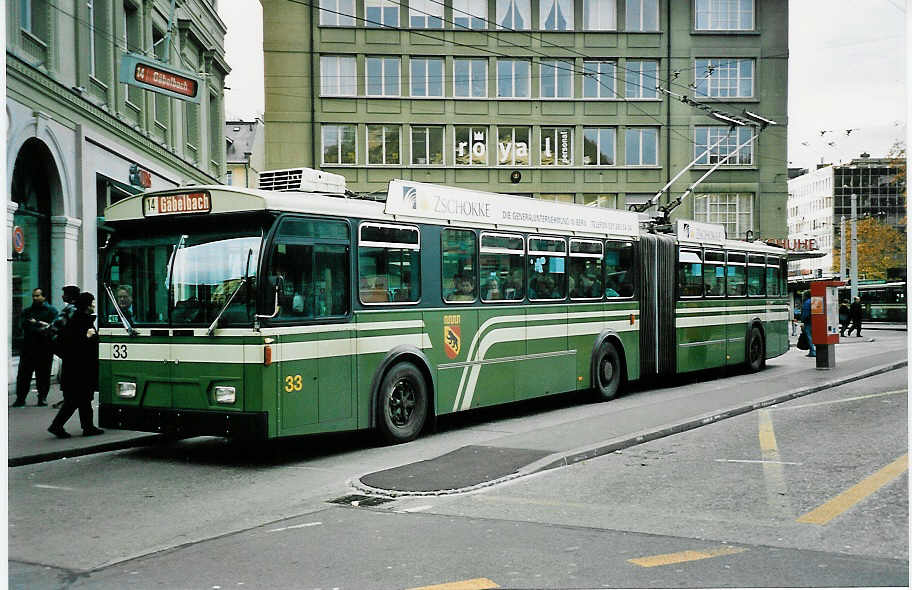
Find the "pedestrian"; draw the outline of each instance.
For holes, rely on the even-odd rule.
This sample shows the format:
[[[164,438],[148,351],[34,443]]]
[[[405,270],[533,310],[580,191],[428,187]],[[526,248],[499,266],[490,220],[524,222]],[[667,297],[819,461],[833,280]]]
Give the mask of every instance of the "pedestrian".
[[[76,301],[80,293],[79,287],[75,285],[68,285],[63,287],[62,299],[66,304],[56,318],[49,328],[51,349],[58,357],[62,359],[62,355],[58,343],[60,340],[59,336],[63,331],[68,322],[76,312]],[[53,408],[58,409],[62,406],[64,400],[60,400],[52,405]],[[61,367],[58,373],[58,383],[62,382],[62,376],[63,368],[61,363]]]
[[[35,288],[32,292],[32,305],[21,312],[21,326],[23,333],[23,342],[20,354],[16,386],[16,397],[12,407],[23,407],[29,392],[33,373],[37,382],[38,394],[37,406],[45,406],[50,386],[50,375],[53,356],[48,337],[48,329],[58,314],[57,309],[47,303],[41,288]]]
[[[850,336],[854,328],[856,332],[856,337],[861,337],[862,319],[862,305],[859,296],[856,296],[851,304],[849,313],[851,324],[847,331],[847,335]]]
[[[806,291],[803,296],[803,301],[801,309],[801,320],[809,345],[808,357],[816,357],[816,348],[813,340],[812,331],[811,296],[809,291]]]
[[[90,293],[84,292],[79,295],[76,302],[76,311],[70,319],[60,336],[63,355],[63,366],[61,387],[65,401],[47,430],[59,438],[71,437],[62,427],[77,409],[84,436],[98,435],[105,432],[93,425],[92,400],[97,389],[98,377],[98,336],[94,325],[95,317],[95,307],[94,296]]]
[[[847,302],[842,301],[839,306],[838,314],[839,318],[840,330],[840,336],[844,337],[846,336],[845,332],[849,325],[850,321],[850,308]]]

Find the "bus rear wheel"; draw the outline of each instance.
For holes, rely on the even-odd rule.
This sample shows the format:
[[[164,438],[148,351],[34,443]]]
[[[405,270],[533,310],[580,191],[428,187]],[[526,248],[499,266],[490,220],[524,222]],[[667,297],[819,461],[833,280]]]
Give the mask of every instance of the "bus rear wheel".
[[[381,436],[388,443],[396,444],[411,441],[421,433],[427,418],[428,408],[428,388],[421,372],[413,363],[403,362],[397,364],[388,371],[382,381],[378,398],[378,424]]]
[[[601,344],[595,357],[593,366],[595,391],[599,399],[605,401],[613,399],[618,393],[621,380],[621,366],[619,354],[613,344],[606,341]]]
[[[748,340],[747,357],[746,363],[748,371],[752,373],[760,371],[763,367],[765,363],[765,350],[762,332],[757,326],[751,328]]]

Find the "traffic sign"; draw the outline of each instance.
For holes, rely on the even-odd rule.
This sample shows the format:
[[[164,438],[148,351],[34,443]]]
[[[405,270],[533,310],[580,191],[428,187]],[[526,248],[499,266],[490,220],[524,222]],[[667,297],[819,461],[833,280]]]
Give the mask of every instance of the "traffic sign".
[[[13,249],[16,254],[21,254],[24,250],[25,245],[25,241],[24,232],[21,226],[14,226],[12,235],[13,245]]]

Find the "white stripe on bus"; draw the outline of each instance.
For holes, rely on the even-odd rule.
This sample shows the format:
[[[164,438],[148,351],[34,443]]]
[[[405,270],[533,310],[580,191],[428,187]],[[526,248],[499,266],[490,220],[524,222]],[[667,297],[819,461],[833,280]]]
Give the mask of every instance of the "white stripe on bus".
[[[359,331],[425,328],[424,320],[418,319],[416,320],[406,320],[379,322],[365,322],[361,323],[353,322],[264,328],[259,331],[255,331],[251,328],[220,328],[215,330],[214,336],[231,336],[235,337],[322,333],[354,330]],[[99,335],[116,336],[127,336],[126,329],[121,327],[106,327],[99,330]],[[193,336],[207,336],[208,328],[193,328]],[[137,328],[138,336],[150,336],[150,328]],[[155,329],[166,330],[180,330],[183,328],[168,327],[154,328]]]

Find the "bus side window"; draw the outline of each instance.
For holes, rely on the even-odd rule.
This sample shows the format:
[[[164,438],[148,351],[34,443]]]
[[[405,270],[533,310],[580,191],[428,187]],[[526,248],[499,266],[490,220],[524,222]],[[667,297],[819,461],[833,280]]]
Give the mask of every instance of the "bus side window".
[[[604,287],[606,298],[621,298],[634,296],[633,276],[633,244],[629,242],[620,243],[616,242],[607,242],[605,246],[604,264],[606,273]]]
[[[340,245],[318,245],[315,250],[314,275],[314,283],[315,311],[317,317],[334,316],[342,316],[347,314],[349,310],[348,247]]]
[[[763,255],[748,255],[747,280],[748,296],[762,296],[766,293],[765,280],[765,261]]]
[[[699,251],[681,250],[679,255],[678,272],[678,291],[681,297],[700,297],[703,293],[703,284],[702,259]]]
[[[476,300],[477,267],[476,256],[476,237],[474,232],[470,230],[452,229],[444,229],[441,236],[442,252],[442,275],[445,279],[443,285],[443,299],[448,302],[471,302]]]
[[[359,298],[362,303],[378,303],[417,302],[420,296],[420,237],[418,227],[376,223],[362,223],[359,229],[358,260]]]

